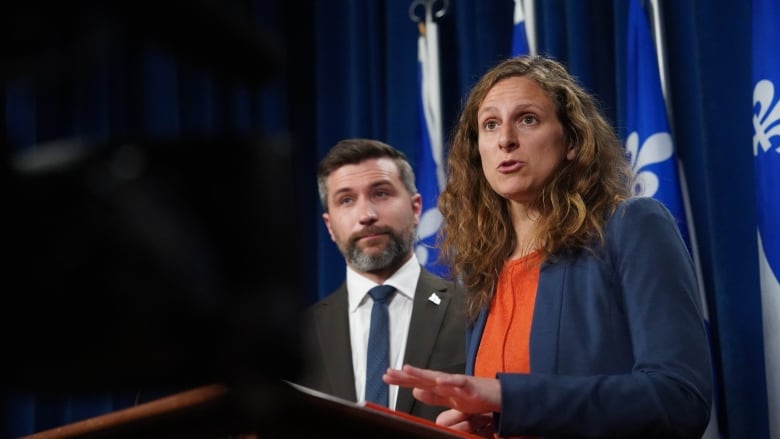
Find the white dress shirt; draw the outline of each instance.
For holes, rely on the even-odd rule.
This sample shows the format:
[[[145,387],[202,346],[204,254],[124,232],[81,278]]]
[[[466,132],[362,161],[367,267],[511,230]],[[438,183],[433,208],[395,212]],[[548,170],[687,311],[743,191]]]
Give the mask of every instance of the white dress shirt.
[[[348,308],[353,367],[357,400],[361,404],[365,399],[365,381],[367,362],[366,355],[370,326],[373,301],[367,293],[373,287],[378,285],[347,266],[346,282],[348,294]],[[421,270],[417,257],[413,256],[383,284],[392,286],[397,290],[388,304],[389,314],[390,346],[390,366],[394,368],[402,368],[413,305],[414,294]],[[388,408],[395,409],[398,390],[398,386],[389,385]]]

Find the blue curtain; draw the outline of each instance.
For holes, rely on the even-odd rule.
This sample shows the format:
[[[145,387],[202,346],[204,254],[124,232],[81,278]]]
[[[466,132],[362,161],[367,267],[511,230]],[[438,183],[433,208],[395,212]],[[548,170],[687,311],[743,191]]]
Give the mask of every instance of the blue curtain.
[[[259,87],[244,78],[225,78],[208,65],[190,66],[160,47],[126,46],[104,52],[96,65],[78,72],[72,80],[47,81],[44,88],[23,77],[9,77],[3,90],[5,142],[11,155],[42,143],[75,136],[118,139],[155,137],[245,135],[260,133],[280,139],[294,150],[298,216],[302,246],[299,273],[305,284],[304,300],[308,303],[331,292],[344,279],[344,262],[322,223],[315,178],[316,162],[340,138],[361,136],[381,139],[401,149],[414,160],[418,125],[416,110],[416,23],[409,17],[410,0],[348,0],[279,2],[257,0],[227,2],[265,33],[283,55],[274,78]],[[682,161],[690,195],[708,305],[715,351],[720,432],[727,438],[768,438],[757,258],[754,167],[751,151],[750,2],[694,1],[661,1],[667,48],[673,138],[677,154]],[[624,123],[618,117],[624,98],[625,35],[628,4],[620,0],[544,0],[536,3],[537,51],[561,59],[589,90],[598,96],[606,113],[620,132]],[[446,138],[453,126],[463,96],[481,73],[511,52],[513,0],[450,0],[445,15],[439,19],[442,103]],[[18,436],[131,405],[132,398],[104,395],[76,400],[70,395],[50,402],[30,394],[6,398],[8,438]],[[269,206],[269,215],[288,215]]]

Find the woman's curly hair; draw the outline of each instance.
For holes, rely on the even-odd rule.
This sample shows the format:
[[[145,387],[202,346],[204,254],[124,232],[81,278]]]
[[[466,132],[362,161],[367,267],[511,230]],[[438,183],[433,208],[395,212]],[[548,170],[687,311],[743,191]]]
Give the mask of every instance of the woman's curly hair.
[[[502,61],[482,76],[469,93],[452,136],[448,162],[448,182],[438,200],[438,206],[443,216],[443,224],[439,232],[440,258],[449,265],[452,276],[461,281],[468,291],[468,312],[471,319],[491,300],[501,268],[517,244],[507,201],[493,190],[483,174],[478,145],[478,110],[487,94],[496,83],[511,77],[525,77],[537,83],[553,101],[558,118],[563,127],[566,148],[575,147],[576,155],[573,160],[564,160],[533,202],[532,208],[539,212],[537,241],[543,258],[547,259],[559,254],[592,248],[594,243],[603,242],[605,221],[620,202],[630,196],[631,172],[624,150],[613,128],[602,114],[597,102],[557,60],[540,56],[521,56]]]

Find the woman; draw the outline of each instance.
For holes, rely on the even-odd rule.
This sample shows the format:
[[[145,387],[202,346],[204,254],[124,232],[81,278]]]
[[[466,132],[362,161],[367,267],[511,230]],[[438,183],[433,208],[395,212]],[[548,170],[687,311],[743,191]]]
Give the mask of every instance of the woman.
[[[558,61],[542,57],[519,57],[503,61],[485,74],[470,92],[451,143],[448,183],[438,202],[443,218],[441,253],[468,291],[469,326],[466,376],[408,367],[387,370],[385,382],[414,388],[414,396],[424,403],[450,407],[436,421],[462,431],[501,436],[629,437],[700,438],[706,427],[713,401],[710,357],[692,261],[671,214],[655,199],[630,197],[631,172],[619,140],[594,101]]]

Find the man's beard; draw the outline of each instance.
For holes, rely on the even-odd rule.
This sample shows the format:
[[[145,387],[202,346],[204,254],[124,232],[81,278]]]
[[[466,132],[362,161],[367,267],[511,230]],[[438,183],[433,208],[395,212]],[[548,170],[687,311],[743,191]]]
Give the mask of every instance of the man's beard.
[[[378,254],[372,256],[367,254],[355,244],[359,238],[352,236],[341,249],[342,253],[349,263],[355,270],[365,272],[371,272],[388,268],[393,266],[400,267],[412,249],[414,242],[415,230],[414,226],[407,229],[397,232],[389,228],[372,228],[364,230],[364,234],[385,233],[390,237],[389,242],[385,248]]]

